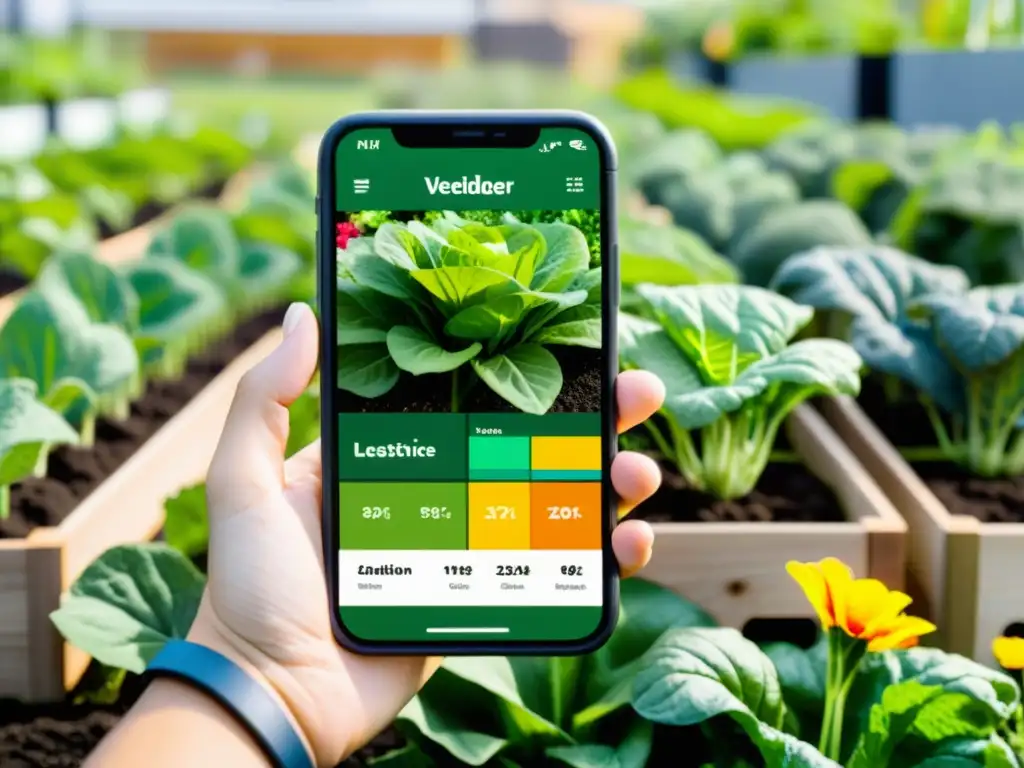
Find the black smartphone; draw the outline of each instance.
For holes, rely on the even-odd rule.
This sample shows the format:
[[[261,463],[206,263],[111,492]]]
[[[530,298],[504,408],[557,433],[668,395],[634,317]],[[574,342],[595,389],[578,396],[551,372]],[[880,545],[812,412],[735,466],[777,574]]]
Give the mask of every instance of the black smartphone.
[[[318,169],[318,290],[322,329],[321,359],[324,552],[333,629],[340,644],[361,654],[577,654],[595,650],[609,637],[618,616],[618,571],[610,543],[618,503],[609,479],[617,441],[614,391],[618,289],[614,147],[604,127],[588,115],[572,112],[375,112],[349,116],[334,124],[321,141]]]

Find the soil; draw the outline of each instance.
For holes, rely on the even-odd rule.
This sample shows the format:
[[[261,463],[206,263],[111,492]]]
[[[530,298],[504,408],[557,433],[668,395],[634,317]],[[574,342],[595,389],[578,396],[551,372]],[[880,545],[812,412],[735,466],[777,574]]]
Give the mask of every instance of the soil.
[[[982,478],[973,475],[951,461],[910,462],[926,485],[953,515],[971,515],[985,523],[1024,523],[1024,477]],[[935,433],[922,406],[915,400],[907,399],[894,403],[887,399],[883,388],[876,378],[868,377],[864,382],[858,401],[862,408],[880,430],[897,448],[931,446],[936,444]]]
[[[0,701],[0,767],[5,768],[77,768],[137,699],[145,687],[140,678],[132,676],[125,682],[119,702],[111,705],[75,704],[70,700],[47,705],[28,705],[13,701]],[[402,745],[403,741],[396,731],[389,729],[352,757],[342,763],[339,768],[365,768],[369,760]]]
[[[661,462],[663,480],[658,492],[631,513],[631,517],[654,522],[842,522],[846,520],[839,502],[833,491],[800,462],[769,462],[756,487],[750,494],[735,500],[723,501],[710,494],[692,489],[671,464]],[[624,436],[622,448],[647,452],[657,459],[661,458],[647,449],[646,430],[639,426]],[[780,431],[774,447],[777,452],[789,452],[793,450],[784,433]]]
[[[135,213],[128,227],[123,232],[142,225],[156,218],[176,204],[168,205],[150,201],[143,204]],[[225,178],[210,183],[196,191],[192,199],[214,199],[220,196],[227,182]],[[121,232],[113,229],[105,222],[100,219],[97,223],[98,230],[97,235],[98,239],[103,240],[117,235]]]
[[[421,413],[451,411],[451,374],[419,376],[403,374],[394,388],[382,397],[372,399],[364,398],[340,390],[338,394],[338,407],[341,411],[374,413],[395,412]],[[548,347],[560,364],[563,376],[562,390],[549,412],[595,412],[601,409],[601,351],[577,347]],[[513,412],[518,410],[473,376],[475,384],[460,404],[459,411],[480,413],[497,412]],[[459,374],[465,382],[470,376],[461,369]]]
[[[94,490],[174,415],[178,412],[235,358],[281,322],[284,309],[278,308],[258,315],[241,324],[233,333],[190,361],[184,376],[174,381],[150,381],[144,395],[134,403],[129,418],[118,423],[102,419],[97,422],[95,445],[90,448],[61,447],[50,455],[47,475],[14,485],[11,490],[11,516],[0,522],[0,538],[25,538],[35,527],[59,524],[84,498]]]

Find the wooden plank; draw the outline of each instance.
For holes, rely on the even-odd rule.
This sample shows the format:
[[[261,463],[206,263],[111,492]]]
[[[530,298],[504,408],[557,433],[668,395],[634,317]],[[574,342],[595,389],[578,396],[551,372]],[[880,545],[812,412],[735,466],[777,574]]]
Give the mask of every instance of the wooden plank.
[[[900,586],[904,569],[902,542],[907,527],[896,510],[822,418],[806,406],[799,407],[789,419],[790,440],[811,469],[835,491],[850,521],[842,523],[660,523],[653,526],[657,540],[652,560],[643,576],[673,589],[702,606],[723,624],[740,628],[754,618],[814,618],[813,610],[784,568],[788,560],[814,561],[831,556],[845,561],[858,576],[882,574]],[[883,536],[882,543],[870,546],[873,533]],[[873,562],[871,557],[889,558],[893,561]]]

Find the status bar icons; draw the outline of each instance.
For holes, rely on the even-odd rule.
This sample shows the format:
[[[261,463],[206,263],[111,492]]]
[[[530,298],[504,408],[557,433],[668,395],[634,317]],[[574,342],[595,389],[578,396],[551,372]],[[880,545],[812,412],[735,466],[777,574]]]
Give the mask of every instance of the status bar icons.
[[[570,140],[569,145],[572,149],[580,151],[587,151],[587,146],[583,141],[578,139],[573,139],[575,140]]]
[[[571,193],[583,193],[585,190],[583,177],[579,176],[566,177],[566,192]]]
[[[366,194],[370,188],[370,179],[353,179],[353,188],[354,194]]]

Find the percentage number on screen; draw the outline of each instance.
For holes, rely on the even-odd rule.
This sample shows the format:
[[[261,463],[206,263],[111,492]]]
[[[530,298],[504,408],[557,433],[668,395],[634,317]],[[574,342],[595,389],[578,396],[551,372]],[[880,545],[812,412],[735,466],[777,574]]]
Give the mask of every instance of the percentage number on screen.
[[[561,571],[562,575],[571,576],[583,576],[583,567],[575,565],[561,565]]]
[[[485,519],[490,520],[516,520],[516,511],[514,507],[506,506],[488,506],[486,509]]]
[[[548,506],[549,519],[554,520],[571,520],[582,519],[583,516],[578,507],[556,506]]]
[[[436,520],[447,519],[451,519],[451,512],[447,510],[447,507],[431,507],[425,506],[420,508],[421,519],[432,519]]]
[[[362,508],[362,515],[364,519],[379,519],[390,520],[391,516],[390,507],[368,506]]]

